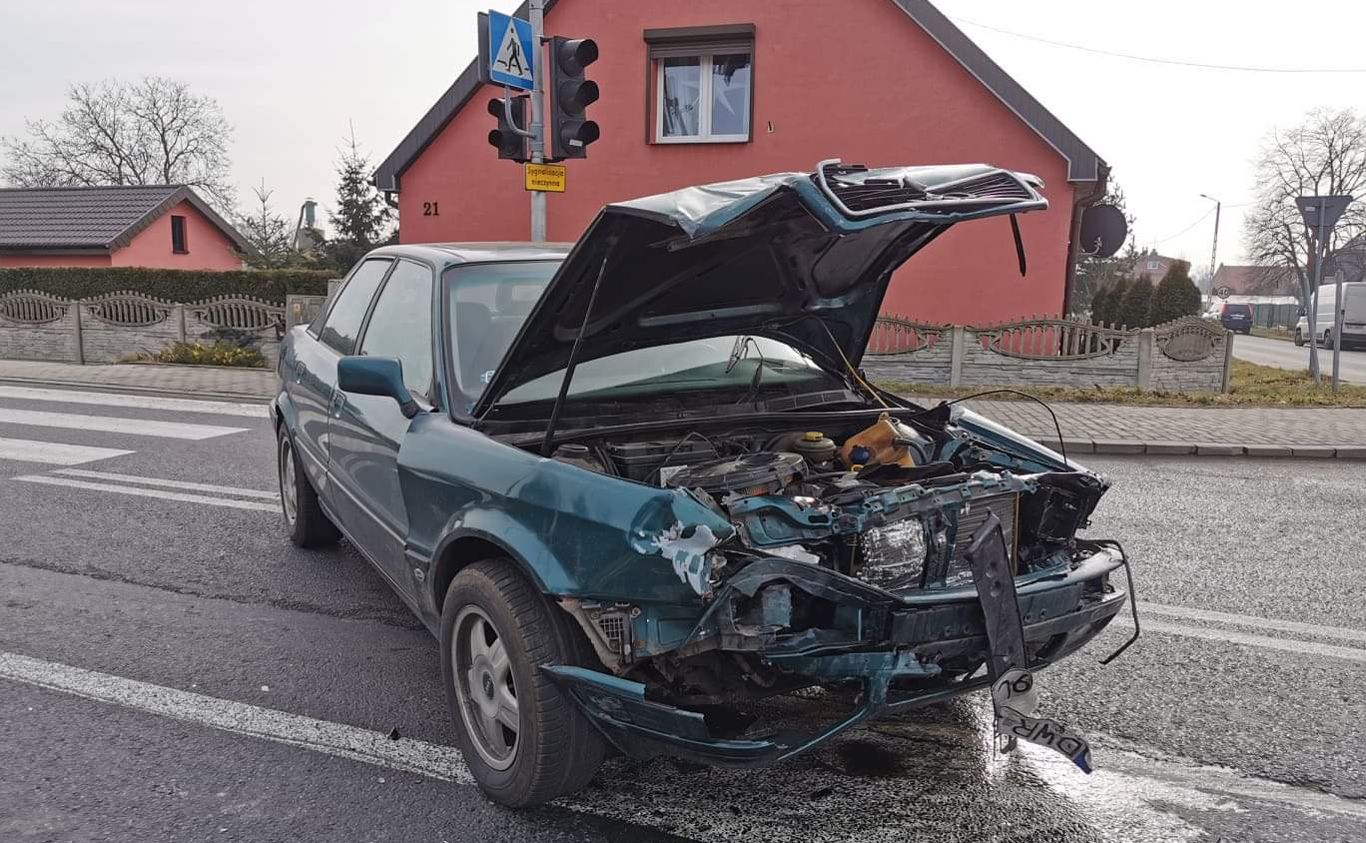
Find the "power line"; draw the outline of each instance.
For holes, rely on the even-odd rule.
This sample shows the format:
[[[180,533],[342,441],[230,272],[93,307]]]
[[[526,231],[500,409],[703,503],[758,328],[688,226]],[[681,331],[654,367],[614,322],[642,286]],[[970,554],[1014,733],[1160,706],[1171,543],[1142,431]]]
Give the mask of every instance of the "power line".
[[[1215,209],[1212,207],[1193,222],[1178,232],[1163,238],[1158,238],[1149,242],[1154,244],[1161,243],[1180,237],[1194,228],[1214,213]]]
[[[1294,68],[1220,64],[1154,57],[1100,49],[1077,44],[1058,41],[1004,29],[962,18],[950,16],[954,21],[1009,36],[1035,42],[1099,55],[1155,64],[1205,69],[1244,72],[1282,74],[1321,74],[1342,73],[1357,74],[1366,73],[1366,68]]]

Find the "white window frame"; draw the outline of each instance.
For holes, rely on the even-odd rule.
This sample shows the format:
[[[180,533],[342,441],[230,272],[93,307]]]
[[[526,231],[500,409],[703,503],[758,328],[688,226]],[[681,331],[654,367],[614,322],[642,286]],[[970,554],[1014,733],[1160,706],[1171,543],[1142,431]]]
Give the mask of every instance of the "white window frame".
[[[712,48],[666,55],[654,59],[655,89],[654,141],[660,144],[740,143],[748,142],[752,134],[752,99],[754,95],[754,52],[752,46]],[[745,132],[741,134],[715,135],[711,134],[713,61],[714,55],[745,55],[749,57],[750,83],[747,97],[744,107]],[[699,135],[667,136],[663,133],[665,101],[664,90],[664,62],[666,58],[699,58],[700,81],[699,102],[702,106],[698,119]]]

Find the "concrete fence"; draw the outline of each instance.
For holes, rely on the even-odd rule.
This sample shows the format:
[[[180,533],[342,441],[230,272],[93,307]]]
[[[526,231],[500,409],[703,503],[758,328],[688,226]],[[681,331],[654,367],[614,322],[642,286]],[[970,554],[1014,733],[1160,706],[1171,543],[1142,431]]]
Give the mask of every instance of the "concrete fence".
[[[879,380],[963,387],[1010,385],[1085,387],[1123,387],[1158,390],[1227,391],[1232,347],[1231,336],[1218,323],[1190,316],[1152,328],[1130,330],[1059,319],[1035,319],[984,327],[924,324],[893,315],[879,317],[862,365],[867,376]]]
[[[85,363],[110,363],[138,353],[154,354],[173,342],[199,342],[209,344],[221,339],[251,345],[273,362],[286,326],[286,309],[259,299],[227,295],[184,304],[167,301],[132,292],[119,292],[81,300],[70,300],[31,290],[18,290],[0,295],[0,358]]]

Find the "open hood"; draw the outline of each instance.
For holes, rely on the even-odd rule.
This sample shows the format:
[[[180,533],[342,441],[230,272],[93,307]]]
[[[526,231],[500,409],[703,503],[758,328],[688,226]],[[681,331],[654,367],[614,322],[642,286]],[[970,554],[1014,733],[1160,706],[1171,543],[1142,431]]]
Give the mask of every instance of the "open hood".
[[[893,271],[951,225],[965,220],[1045,209],[1038,178],[980,164],[872,169],[827,161],[814,173],[785,173],[690,188],[606,206],[579,239],[528,318],[473,412],[478,417],[511,388],[564,367],[582,327],[583,337],[575,359],[580,362],[634,349],[714,336],[753,334],[780,339],[809,353],[834,370],[844,370],[841,354],[856,366],[861,359]]]

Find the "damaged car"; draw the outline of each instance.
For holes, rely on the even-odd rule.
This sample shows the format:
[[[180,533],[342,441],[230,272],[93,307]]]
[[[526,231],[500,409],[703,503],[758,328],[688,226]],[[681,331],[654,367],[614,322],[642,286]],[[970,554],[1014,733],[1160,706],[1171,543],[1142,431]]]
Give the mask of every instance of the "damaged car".
[[[1038,716],[1033,673],[1086,645],[1124,608],[1133,585],[1121,545],[1079,536],[1108,485],[1104,478],[1043,446],[956,405],[918,406],[870,384],[858,368],[893,271],[955,224],[1006,216],[1024,261],[1015,215],[1046,209],[1037,178],[985,165],[869,168],[828,161],[814,170],[697,187],[607,206],[573,246],[534,244],[400,245],[376,249],[357,265],[317,321],[288,334],[279,360],[282,388],[273,403],[281,497],[290,538],[306,548],[348,539],[440,641],[442,677],[465,762],[490,798],[515,807],[540,803],[585,786],[609,752],[642,759],[664,754],[716,765],[761,766],[791,758],[864,721],[990,688],[1000,735],[1049,745],[1088,770],[1086,740],[1064,725]],[[840,713],[816,729],[765,717],[775,697],[819,699]]]

